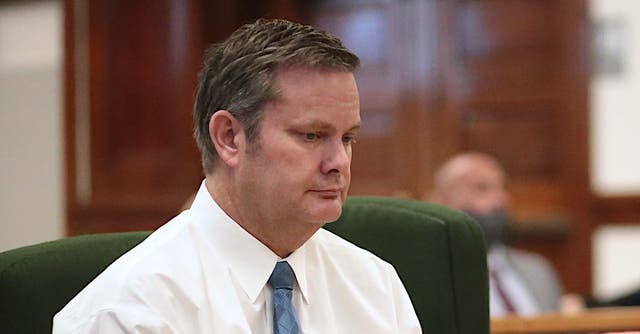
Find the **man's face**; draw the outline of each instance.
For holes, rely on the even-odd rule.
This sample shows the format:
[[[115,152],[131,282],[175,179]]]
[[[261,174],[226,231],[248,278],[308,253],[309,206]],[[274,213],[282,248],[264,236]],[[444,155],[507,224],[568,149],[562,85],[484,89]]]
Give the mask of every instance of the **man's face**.
[[[467,171],[464,175],[460,176],[453,187],[452,192],[453,207],[480,215],[486,215],[500,209],[505,210],[508,203],[508,196],[505,183],[505,177],[503,171],[497,166],[490,161],[478,160]]]
[[[269,222],[274,221],[278,224],[307,222],[320,224],[336,220],[340,215],[350,182],[350,170],[353,139],[358,130],[360,122],[358,93],[353,74],[348,72],[322,71],[311,69],[294,68],[277,71],[277,84],[282,97],[266,104],[257,139],[242,155],[238,170],[240,197],[251,206],[256,218]]]

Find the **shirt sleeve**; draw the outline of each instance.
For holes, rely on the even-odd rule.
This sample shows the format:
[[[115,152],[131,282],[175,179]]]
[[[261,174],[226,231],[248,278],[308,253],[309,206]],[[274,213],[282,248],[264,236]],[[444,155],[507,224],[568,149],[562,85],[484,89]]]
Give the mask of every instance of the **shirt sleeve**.
[[[147,278],[141,280],[137,279],[130,281],[126,287],[112,293],[116,294],[112,300],[104,303],[92,303],[92,298],[85,296],[76,303],[71,304],[54,317],[53,328],[53,334],[84,334],[88,333],[97,334],[169,334],[190,333],[187,329],[178,326],[185,320],[183,313],[172,307],[170,299],[164,298],[165,287],[156,280]],[[93,287],[103,293],[107,292],[104,287]]]
[[[100,334],[176,334],[180,333],[168,323],[156,316],[149,310],[145,310],[144,307],[136,306],[119,305],[105,309],[100,310],[90,317],[79,322],[63,318],[56,315],[53,324],[53,334],[83,334],[87,333]]]

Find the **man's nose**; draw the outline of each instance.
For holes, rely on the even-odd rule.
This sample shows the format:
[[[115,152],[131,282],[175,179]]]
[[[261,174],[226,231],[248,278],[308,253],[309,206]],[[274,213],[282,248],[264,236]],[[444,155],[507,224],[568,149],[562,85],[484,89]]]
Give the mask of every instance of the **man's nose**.
[[[340,139],[328,142],[321,167],[322,173],[335,173],[344,174],[349,171],[351,162],[351,148],[350,144],[345,144],[340,137]]]
[[[490,204],[491,202],[491,208],[492,210],[499,209],[505,209],[508,207],[509,203],[509,196],[506,190],[501,188],[499,189],[495,189],[492,194]]]

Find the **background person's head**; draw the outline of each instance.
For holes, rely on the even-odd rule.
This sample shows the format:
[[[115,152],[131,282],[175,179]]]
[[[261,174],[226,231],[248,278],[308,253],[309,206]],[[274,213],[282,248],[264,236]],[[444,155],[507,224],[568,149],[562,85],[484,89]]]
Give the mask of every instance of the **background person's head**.
[[[480,224],[490,245],[496,242],[502,242],[504,238],[504,232],[508,218],[506,212],[509,201],[509,197],[506,187],[506,175],[502,167],[497,160],[490,155],[478,152],[467,152],[455,156],[444,163],[434,174],[434,190],[431,198],[436,203],[466,212],[475,218]]]
[[[209,174],[213,171],[218,159],[216,150],[211,140],[209,132],[209,121],[214,113],[220,110],[227,110],[242,123],[247,139],[251,144],[257,139],[265,103],[278,97],[279,93],[275,76],[277,70],[289,67],[309,67],[326,70],[354,72],[359,65],[359,58],[343,46],[342,42],[334,36],[311,27],[283,20],[270,20],[260,19],[253,23],[242,26],[222,43],[212,45],[206,52],[202,70],[199,75],[199,85],[195,103],[194,118],[195,138],[202,155],[202,162],[205,173]]]

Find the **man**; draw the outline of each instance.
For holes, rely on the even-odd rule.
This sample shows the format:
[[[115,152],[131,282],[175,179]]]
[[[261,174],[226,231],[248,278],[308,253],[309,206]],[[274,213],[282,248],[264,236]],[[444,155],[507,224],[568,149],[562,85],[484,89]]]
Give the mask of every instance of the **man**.
[[[112,264],[54,317],[54,333],[421,333],[420,327],[407,293],[391,265],[321,228],[326,223],[338,219],[349,187],[352,144],[360,126],[359,99],[353,73],[360,61],[337,38],[313,28],[281,20],[259,20],[240,28],[221,44],[214,45],[208,50],[200,76],[195,106],[195,137],[201,152],[206,177],[191,207],[156,231],[145,241]]]
[[[435,173],[433,199],[437,203],[464,211],[476,219],[483,229],[488,248],[488,263],[490,275],[490,310],[492,316],[500,316],[508,313],[533,314],[543,311],[551,311],[558,310],[561,296],[561,287],[555,272],[547,260],[538,255],[514,249],[505,245],[505,228],[508,220],[507,213],[509,198],[505,183],[505,173],[499,163],[489,155],[476,152],[467,152],[456,156],[444,163]]]

